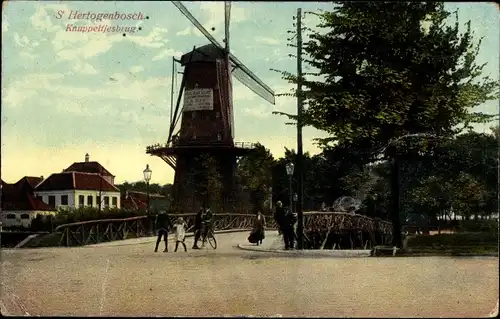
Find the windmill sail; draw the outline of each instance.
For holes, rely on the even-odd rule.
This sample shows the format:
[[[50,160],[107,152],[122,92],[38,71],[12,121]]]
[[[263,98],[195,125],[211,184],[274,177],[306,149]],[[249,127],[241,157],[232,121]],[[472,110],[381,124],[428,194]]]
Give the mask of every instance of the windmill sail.
[[[233,54],[229,53],[229,60],[235,68],[233,75],[244,85],[251,89],[255,93],[270,103],[275,104],[275,92],[265,84],[238,59]],[[224,51],[225,49],[195,18],[180,1],[171,1],[197,28],[213,44]]]
[[[275,103],[275,95],[274,91],[265,84],[254,74],[244,65],[240,61],[239,64],[234,62],[235,60],[238,61],[231,53],[230,55],[230,59],[235,69],[232,74],[237,80],[250,89],[255,93],[270,103],[274,105]]]

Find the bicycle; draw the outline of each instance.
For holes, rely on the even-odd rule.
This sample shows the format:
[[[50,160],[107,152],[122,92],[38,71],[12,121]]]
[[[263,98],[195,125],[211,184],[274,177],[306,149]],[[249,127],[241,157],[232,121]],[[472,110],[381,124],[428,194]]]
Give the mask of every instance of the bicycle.
[[[217,242],[214,235],[213,229],[210,227],[206,233],[204,231],[202,241],[202,247],[204,246],[206,241],[208,240],[208,242],[213,249],[215,250],[217,247]],[[207,227],[206,225],[205,227]]]

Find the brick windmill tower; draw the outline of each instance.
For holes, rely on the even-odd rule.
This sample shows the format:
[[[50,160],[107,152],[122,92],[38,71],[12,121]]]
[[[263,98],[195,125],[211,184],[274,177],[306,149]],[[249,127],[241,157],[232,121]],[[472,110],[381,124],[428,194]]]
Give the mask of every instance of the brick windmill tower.
[[[275,101],[274,92],[237,59],[229,50],[229,33],[230,3],[225,1],[225,46],[221,45],[190,13],[179,1],[171,1],[208,39],[212,43],[196,48],[182,56],[180,60],[173,59],[173,79],[176,73],[176,65],[180,64],[184,69],[178,97],[174,109],[173,92],[173,85],[169,134],[167,144],[148,146],[146,153],[160,157],[175,170],[175,175],[173,191],[174,205],[176,209],[185,213],[196,211],[199,207],[207,204],[202,196],[198,195],[197,188],[202,182],[199,178],[202,159],[211,158],[220,187],[220,208],[227,212],[233,211],[238,197],[234,183],[234,174],[237,158],[245,155],[253,150],[253,143],[234,143],[234,119],[232,101],[232,86],[231,81],[232,75],[258,95],[274,105]],[[181,120],[180,129],[176,129],[179,119]],[[184,104],[180,108],[182,97]]]

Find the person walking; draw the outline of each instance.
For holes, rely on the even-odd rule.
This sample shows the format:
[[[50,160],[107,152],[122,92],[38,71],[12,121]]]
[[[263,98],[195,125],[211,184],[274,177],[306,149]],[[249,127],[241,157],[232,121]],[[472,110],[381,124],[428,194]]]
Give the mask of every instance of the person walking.
[[[197,247],[198,239],[199,241],[201,234],[202,226],[203,218],[202,220],[203,211],[204,211],[203,207],[200,207],[200,209],[196,216],[195,217],[194,226],[193,231],[194,229],[194,243],[192,249],[199,249],[198,245]]]
[[[282,229],[285,247],[285,250],[294,249],[295,236],[294,227],[295,223],[297,222],[297,218],[295,214],[290,210],[287,210],[284,217],[283,218],[283,224]]]
[[[283,205],[281,201],[277,201],[276,203],[276,207],[274,215],[274,219],[278,227],[278,232],[280,235],[283,234],[283,220],[285,215],[285,211],[283,207]]]
[[[172,224],[169,216],[166,211],[159,213],[156,218],[155,225],[156,230],[157,228],[157,233],[158,237],[156,243],[155,250],[153,251],[157,252],[158,250],[159,243],[161,242],[162,236],[163,238],[165,243],[165,247],[164,252],[168,252],[168,233],[172,228]]]
[[[187,248],[185,242],[185,232],[187,225],[183,219],[182,217],[179,217],[174,225],[175,231],[175,239],[176,241],[175,248],[174,252],[177,252],[178,246],[180,242],[183,246],[185,252],[187,252]]]
[[[262,244],[263,240],[265,237],[265,233],[266,221],[264,215],[259,211],[258,210],[255,224],[255,229],[257,237],[257,245]]]

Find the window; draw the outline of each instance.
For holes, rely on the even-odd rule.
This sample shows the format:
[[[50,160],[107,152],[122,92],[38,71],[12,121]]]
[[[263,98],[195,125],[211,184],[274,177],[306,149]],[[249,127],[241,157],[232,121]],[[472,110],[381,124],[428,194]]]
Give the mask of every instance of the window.
[[[102,201],[101,200],[101,196],[97,196],[96,199],[96,203],[97,205],[101,205]]]
[[[112,205],[115,207],[117,207],[117,197],[112,197]]]
[[[29,214],[21,214],[20,218],[21,216],[21,219],[30,219],[30,218]]]
[[[219,119],[220,117],[220,113],[218,110],[216,113],[216,119]]]
[[[16,215],[14,214],[7,214],[6,217],[8,219],[16,219]]]
[[[79,195],[79,207],[84,207],[85,203],[85,196],[83,195]]]
[[[192,111],[191,115],[192,119],[195,119],[196,117],[196,111]]]
[[[93,205],[93,196],[91,195],[90,194],[87,198],[87,205],[92,207]]]
[[[222,137],[221,133],[218,133],[217,136],[218,141],[221,141]]]
[[[37,199],[41,201],[43,201],[43,196],[38,196],[40,195],[36,196]]]
[[[49,204],[50,206],[55,207],[55,196],[48,196]]]
[[[106,196],[104,198],[104,206],[107,207],[109,206],[109,198],[110,197]]]
[[[68,205],[68,195],[61,195],[61,205]],[[49,196],[49,200],[50,202],[50,198]]]

